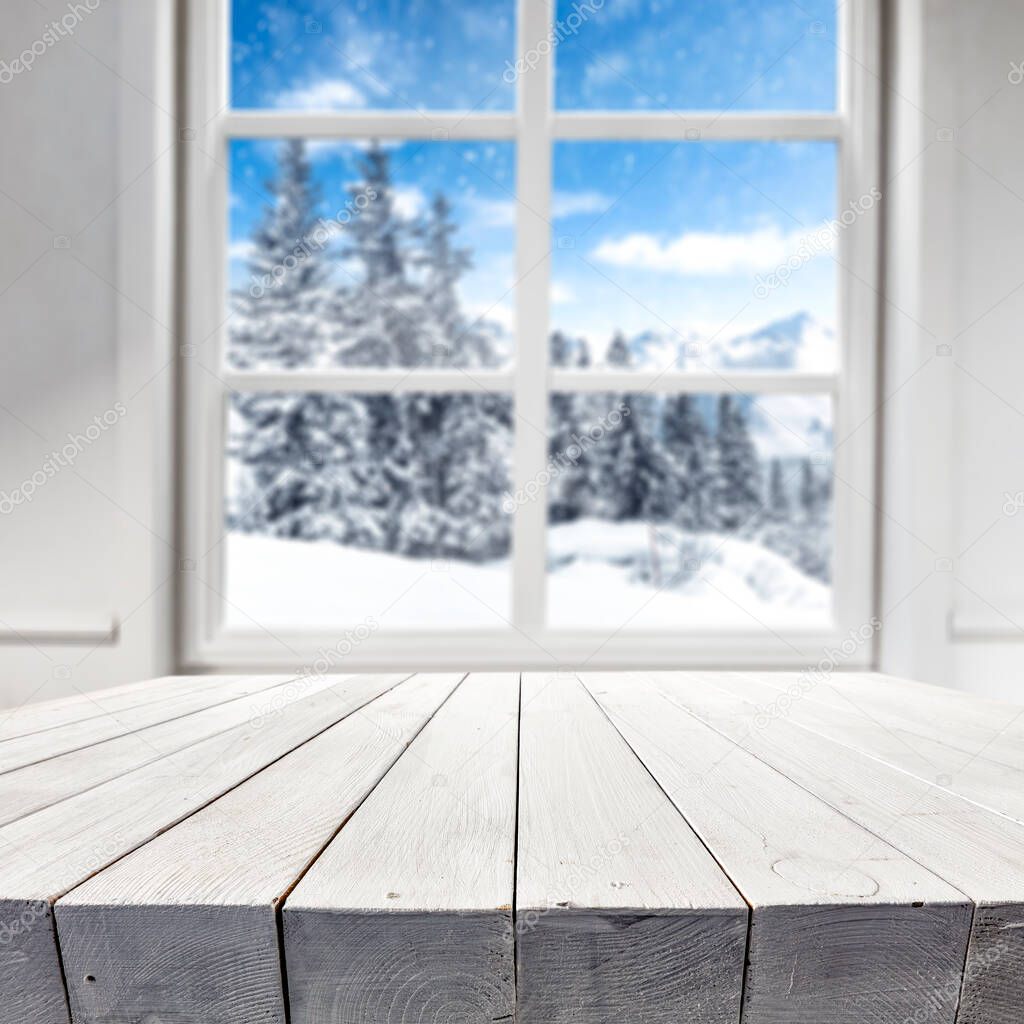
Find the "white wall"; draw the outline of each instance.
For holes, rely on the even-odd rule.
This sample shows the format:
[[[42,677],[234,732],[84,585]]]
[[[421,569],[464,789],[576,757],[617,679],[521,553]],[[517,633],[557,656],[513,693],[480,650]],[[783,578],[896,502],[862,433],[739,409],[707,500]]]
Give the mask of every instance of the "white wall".
[[[174,376],[168,211],[155,208],[154,195],[171,195],[175,162],[171,6],[158,0],[92,0],[61,28],[68,34],[45,36],[49,23],[70,13],[58,0],[4,0],[0,15],[0,106],[4,142],[0,162],[0,210],[5,244],[0,249],[0,321],[4,326],[0,376],[0,490],[13,497],[67,441],[69,433],[84,435],[97,416],[117,420],[93,443],[87,436],[72,464],[46,477],[27,503],[0,508],[0,706],[45,699],[169,670],[173,586],[164,582],[175,567],[169,482],[172,454],[169,403]],[[13,73],[19,53],[35,44],[38,52],[30,69]]]
[[[1024,60],[1024,9],[1018,0],[907,0],[894,6],[896,57],[890,97],[889,221],[884,400],[884,486],[881,667],[890,671],[1024,702],[1024,513],[1005,515],[1006,495],[1024,491],[1024,347],[1019,336],[1024,313],[1024,84],[1010,80],[1012,68]]]
[[[9,493],[43,466],[51,450],[121,401],[125,417],[39,489],[32,501],[0,517],[0,707],[166,672],[173,668],[173,451],[170,414],[174,376],[172,277],[174,172],[178,138],[173,81],[173,0],[90,0],[98,9],[38,57],[32,69],[0,84],[0,122],[5,126],[0,173],[0,214],[6,244],[0,248],[0,319],[5,329],[0,361],[0,489]],[[1024,490],[1024,353],[1016,325],[1024,321],[1024,84],[1010,83],[1011,62],[1024,61],[1024,10],[1018,0],[900,0],[889,4],[893,23],[888,182],[883,183],[889,217],[881,419],[884,451],[880,605],[885,624],[878,652],[882,669],[1024,701],[1024,513],[1004,515],[1005,494]],[[5,0],[0,9],[0,60],[10,61],[42,36],[48,19],[68,12],[59,0]]]

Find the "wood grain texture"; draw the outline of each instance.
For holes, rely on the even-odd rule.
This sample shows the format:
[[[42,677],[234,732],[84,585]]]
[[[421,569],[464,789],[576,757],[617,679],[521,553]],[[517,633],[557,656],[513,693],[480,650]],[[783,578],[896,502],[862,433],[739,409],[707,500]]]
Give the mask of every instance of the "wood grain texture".
[[[0,741],[55,728],[68,724],[163,700],[173,696],[215,688],[226,680],[238,678],[234,676],[167,676],[113,688],[0,710]]]
[[[58,756],[0,775],[0,825],[6,824],[220,733],[250,721],[258,721],[276,707],[294,700],[296,696],[308,692],[307,686],[299,681],[288,681],[259,692],[212,706],[185,716]]]
[[[450,1024],[457,1022],[511,1020],[515,1010],[512,916],[514,872],[519,683],[516,674],[471,675],[444,705],[289,896],[283,914],[292,1024]]]
[[[982,905],[976,910],[960,999],[957,1024],[1020,1024],[1024,1004],[1024,901]]]
[[[584,682],[753,907],[743,1012],[743,1024],[855,1024],[905,1021],[937,987],[959,985],[973,908],[961,892],[668,699],[658,687],[654,674],[584,674]],[[955,1006],[931,1018],[938,1024],[953,1024]]]
[[[960,890],[976,904],[964,979],[959,1024],[1010,1024],[1018,1019],[1024,998],[1024,826],[782,718],[763,719],[763,706],[719,687],[722,680],[716,675],[679,674],[676,678],[664,677],[659,681],[674,701],[683,707],[904,852]],[[915,1012],[928,1012],[928,1020],[956,1009],[956,986],[948,981],[936,986],[919,1001]],[[760,691],[751,683],[745,691],[752,697]]]
[[[736,1024],[739,1012],[749,909],[678,812],[575,677],[526,674],[523,684],[516,920],[518,967],[518,1020],[524,1024],[605,1024],[625,1020],[656,1024],[690,1021],[702,1024]]]
[[[193,691],[176,694],[154,702],[119,710],[111,710],[91,718],[0,742],[0,773],[7,772],[76,750],[85,748],[118,736],[129,734],[159,723],[169,721],[224,702],[263,691],[286,680],[287,676],[245,676],[241,677],[224,677],[215,689],[206,687]]]
[[[67,1024],[68,1007],[57,949],[53,942],[53,902],[88,877],[194,812],[402,680],[403,676],[352,677],[335,686],[324,680],[316,693],[295,702],[261,723],[245,724],[0,828],[0,931],[32,911],[32,924],[17,927],[9,942],[0,945],[0,1024]]]
[[[69,893],[57,903],[55,914],[75,1024],[131,1024],[150,1015],[162,1020],[248,1024],[252,1021],[284,1023],[286,1007],[279,954],[277,907],[286,893],[460,681],[460,674],[421,675],[380,697],[268,767],[222,797]]]
[[[950,700],[941,688],[928,688],[938,693],[907,692],[900,686],[888,695],[872,677],[860,676],[850,682],[792,674],[763,674],[728,673],[715,677],[715,686],[759,703],[761,707],[834,740],[882,760],[909,773],[995,811],[1024,823],[1024,709],[1008,705],[965,707],[961,698]]]

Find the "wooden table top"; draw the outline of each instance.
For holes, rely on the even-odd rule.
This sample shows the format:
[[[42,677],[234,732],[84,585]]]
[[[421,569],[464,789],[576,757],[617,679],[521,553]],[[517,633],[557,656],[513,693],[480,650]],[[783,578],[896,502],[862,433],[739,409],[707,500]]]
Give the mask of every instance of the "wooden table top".
[[[0,1024],[490,1024],[1020,1024],[1024,1012],[1024,708],[874,674],[634,673],[169,677],[0,714]]]

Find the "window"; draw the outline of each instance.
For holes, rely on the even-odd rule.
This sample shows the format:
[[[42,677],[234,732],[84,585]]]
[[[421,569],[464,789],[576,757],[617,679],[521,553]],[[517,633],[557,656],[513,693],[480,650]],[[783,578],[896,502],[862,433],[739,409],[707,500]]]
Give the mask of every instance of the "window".
[[[338,667],[805,665],[872,617],[875,279],[878,30],[876,5],[803,0],[504,2],[191,0],[189,8],[186,311],[186,656],[195,665],[297,665],[326,655]],[[863,644],[849,661],[870,659]]]

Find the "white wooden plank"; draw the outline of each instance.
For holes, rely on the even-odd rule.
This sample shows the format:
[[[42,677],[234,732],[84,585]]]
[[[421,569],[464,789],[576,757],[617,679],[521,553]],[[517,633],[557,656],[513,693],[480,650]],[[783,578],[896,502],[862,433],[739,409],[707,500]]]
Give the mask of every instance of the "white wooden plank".
[[[957,1024],[1018,1024],[1024,999],[1024,827],[883,763],[780,717],[764,721],[760,708],[718,688],[719,677],[693,673],[657,681],[672,700],[737,743],[903,851],[969,896],[976,903]],[[931,1021],[957,1008],[957,986],[943,983],[917,1009],[925,1008]]]
[[[515,674],[471,676],[441,709],[288,897],[283,916],[292,1024],[390,1024],[394,1021],[511,1021],[515,1010],[514,953],[512,925],[519,686]]]
[[[717,687],[759,704],[766,719],[781,716],[840,743],[856,749],[998,813],[1024,823],[1024,735],[1017,739],[1018,721],[1024,727],[1024,708],[1001,707],[992,719],[985,710],[972,718],[970,708],[933,706],[926,691],[905,706],[906,696],[891,701],[863,693],[857,685],[822,681],[814,685],[810,677],[793,674],[728,674],[713,677]]]
[[[866,1021],[900,1022],[911,1018],[935,990],[960,983],[973,907],[960,891],[667,699],[648,675],[586,674],[584,682],[753,907],[743,1012],[743,1024],[862,1024]],[[945,1007],[930,1018],[937,1024],[953,1024],[954,1007]]]
[[[863,717],[871,717],[886,724],[963,751],[972,757],[982,753],[986,760],[999,762],[1017,769],[1024,768],[1024,707],[1006,702],[985,700],[939,687],[928,686],[874,673],[852,673],[848,676],[833,674],[802,687],[811,699],[841,709],[860,710]],[[785,679],[793,686],[793,678],[766,674],[765,681],[779,687]]]
[[[247,676],[224,678],[215,689],[201,688],[193,692],[180,693],[155,702],[118,710],[106,710],[96,717],[0,742],[0,774],[75,750],[80,749],[212,706],[275,686],[290,677],[279,676]]]
[[[139,706],[158,702],[186,693],[208,690],[215,692],[217,686],[234,677],[214,676],[168,676],[114,688],[37,703],[26,704],[19,707],[0,711],[0,742],[13,738],[43,731]]]
[[[0,1024],[67,1024],[68,1006],[55,939],[52,903],[88,877],[192,813],[402,680],[403,676],[361,676],[332,685],[326,680],[317,692],[286,707],[264,723],[245,724],[0,828],[0,930],[9,941],[0,944]]]
[[[0,775],[0,825],[6,824],[229,729],[249,721],[258,722],[272,715],[276,709],[320,688],[306,679],[296,679],[165,722],[55,757]],[[341,682],[344,677],[338,676],[331,682]]]
[[[983,747],[986,757],[1020,767],[1021,748],[1024,743],[1024,707],[1006,702],[985,700],[939,687],[930,686],[875,673],[774,673],[738,674],[739,679],[751,679],[761,684],[843,710],[860,712],[860,717],[906,730],[973,754]]]
[[[929,708],[944,705],[960,707],[972,714],[993,715],[1004,720],[1014,717],[1021,707],[1020,703],[993,698],[879,672],[843,672],[830,674],[826,681],[831,685],[855,687],[860,691],[876,695],[881,699],[891,699],[894,695],[911,700],[927,699]]]
[[[649,1024],[685,1022],[736,1024],[739,1011],[749,910],[705,848],[574,676],[524,675],[520,769],[520,806],[516,903],[518,950],[518,1020],[523,1024],[592,1024],[634,1019]]]
[[[461,674],[417,677],[382,696],[281,759],[208,806],[69,893],[56,904],[55,915],[75,1024],[147,1020],[216,1021],[220,1024],[284,1024],[286,1011],[280,964],[277,911],[283,897],[461,680]]]

